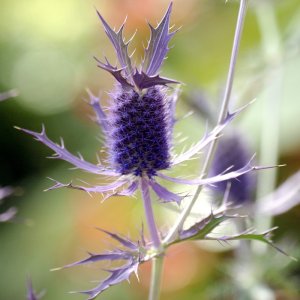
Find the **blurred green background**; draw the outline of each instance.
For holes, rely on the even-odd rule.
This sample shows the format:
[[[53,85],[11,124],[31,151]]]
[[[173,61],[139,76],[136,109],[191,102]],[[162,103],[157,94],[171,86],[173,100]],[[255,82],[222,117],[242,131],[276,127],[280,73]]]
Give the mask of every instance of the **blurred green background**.
[[[139,197],[131,199],[115,197],[101,204],[100,197],[90,197],[81,191],[59,190],[42,192],[52,184],[47,176],[66,183],[73,178],[96,181],[90,176],[78,171],[70,171],[68,163],[44,158],[52,153],[49,149],[14,129],[15,125],[37,131],[45,124],[49,137],[57,142],[62,135],[68,149],[75,154],[79,150],[87,160],[96,161],[96,154],[101,148],[101,130],[90,120],[91,108],[82,100],[87,97],[85,89],[89,88],[96,94],[101,91],[104,104],[114,83],[110,75],[97,68],[93,56],[100,58],[105,54],[114,62],[115,58],[111,45],[106,37],[95,12],[95,6],[111,24],[118,27],[127,15],[128,19],[125,32],[127,39],[138,28],[131,50],[136,49],[135,57],[138,64],[142,55],[142,43],[146,44],[149,33],[145,20],[149,20],[153,25],[160,19],[169,2],[162,0],[100,0],[89,1],[0,0],[0,92],[15,88],[20,92],[18,97],[0,103],[0,186],[11,186],[16,188],[16,193],[5,202],[1,209],[14,205],[18,207],[19,213],[14,223],[0,224],[0,299],[26,299],[26,276],[30,275],[37,290],[46,289],[45,299],[85,299],[81,294],[68,294],[68,291],[86,289],[94,285],[89,281],[104,279],[105,273],[94,266],[87,266],[54,272],[48,270],[85,257],[87,251],[98,252],[111,246],[105,236],[93,228],[97,226],[137,237],[143,216]],[[238,6],[238,1],[204,0],[175,0],[171,22],[182,27],[171,42],[173,47],[161,73],[166,76],[184,82],[177,110],[178,117],[182,117],[191,110],[189,93],[198,90],[217,107],[223,89],[229,60]],[[278,184],[299,169],[300,165],[300,89],[300,5],[299,0],[271,1],[278,24],[282,57],[277,67],[283,75],[280,114],[280,162],[289,165],[279,170]],[[232,299],[218,296],[215,292],[222,287],[219,280],[227,277],[224,264],[232,256],[232,252],[214,253],[191,243],[185,243],[171,249],[167,257],[162,299]],[[248,12],[239,56],[233,96],[234,108],[257,97],[256,102],[235,123],[250,141],[255,152],[259,152],[259,138],[262,126],[268,120],[260,118],[261,102],[266,92],[265,77],[269,76],[267,62],[262,54],[260,32],[253,8],[256,4],[254,0]],[[141,267],[139,284],[134,277],[130,283],[123,283],[106,291],[99,299],[147,299],[150,265],[146,264]],[[274,224],[281,226],[276,232],[275,240],[286,237],[299,244],[299,228],[300,206],[275,219]],[[187,146],[201,136],[205,123],[196,113],[176,125],[176,131],[187,137]],[[272,281],[277,274],[273,273],[264,279],[276,288],[277,299],[300,299],[294,289]],[[156,206],[161,226],[171,226],[171,221],[167,219],[168,213]],[[300,264],[294,262],[287,276],[299,282]],[[197,173],[197,164],[178,169],[179,174]],[[277,255],[276,260],[286,260],[283,256]],[[274,109],[270,104],[270,117]],[[109,266],[101,263],[101,269]]]

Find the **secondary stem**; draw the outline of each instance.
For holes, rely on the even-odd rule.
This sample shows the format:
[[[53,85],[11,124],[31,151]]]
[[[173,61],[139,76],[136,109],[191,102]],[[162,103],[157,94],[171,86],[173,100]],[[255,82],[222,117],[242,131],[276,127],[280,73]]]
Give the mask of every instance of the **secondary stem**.
[[[155,249],[157,255],[152,260],[152,270],[149,295],[149,300],[158,300],[160,295],[161,280],[163,269],[164,250],[159,235],[156,225],[154,217],[153,211],[148,183],[146,179],[142,178],[141,181],[141,188],[144,207],[145,214],[148,227],[153,245]]]
[[[156,256],[158,257],[153,258],[152,262],[151,281],[150,285],[149,300],[158,300],[160,296],[160,289],[162,280],[163,266],[164,256],[162,255]]]
[[[280,36],[273,4],[268,1],[257,1],[257,4],[254,6],[261,35],[262,43],[262,49],[267,67],[267,74],[264,85],[266,91],[265,98],[262,102],[262,116],[260,155],[260,163],[265,164],[275,165],[278,163],[279,149],[279,136],[280,126],[279,122],[280,110],[280,103],[282,95],[282,86],[283,74],[279,69],[282,58],[282,53]],[[263,197],[274,190],[276,185],[277,169],[275,168],[263,174],[258,174],[257,194],[256,194],[258,206]],[[265,230],[271,226],[272,218],[267,216],[255,216],[255,227],[259,230]],[[257,245],[254,249],[258,252],[264,252],[267,248],[261,245]],[[272,113],[269,112],[271,108]]]
[[[224,95],[218,119],[218,126],[223,122],[227,115],[233,83],[234,76],[236,63],[241,36],[245,17],[247,9],[247,4],[248,0],[241,0],[239,10],[236,27],[234,39],[231,56],[229,68]],[[195,193],[194,197],[191,201],[185,208],[180,215],[168,234],[164,240],[164,243],[168,243],[177,236],[178,232],[182,227],[186,219],[189,215],[191,211],[203,188],[203,186],[199,186]],[[215,152],[218,143],[218,139],[215,139],[211,144],[206,157],[203,168],[201,173],[203,178],[207,177],[207,174]]]
[[[153,210],[151,200],[149,188],[148,184],[146,179],[142,178],[141,181],[141,188],[143,201],[145,214],[148,227],[153,245],[156,249],[160,249],[161,247],[161,241],[159,236],[154,218]]]

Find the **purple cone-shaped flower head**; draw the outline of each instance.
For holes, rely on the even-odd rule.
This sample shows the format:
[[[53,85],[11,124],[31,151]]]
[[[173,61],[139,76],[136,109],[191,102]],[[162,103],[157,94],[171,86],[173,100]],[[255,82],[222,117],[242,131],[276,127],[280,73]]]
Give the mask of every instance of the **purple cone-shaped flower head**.
[[[173,112],[170,108],[174,99],[167,94],[167,88],[163,86],[169,83],[176,83],[176,81],[160,77],[158,73],[168,51],[168,43],[175,32],[169,33],[169,26],[172,3],[159,25],[154,29],[150,24],[151,36],[140,71],[132,66],[131,60],[127,53],[129,42],[125,43],[122,35],[124,23],[117,32],[113,31],[102,16],[98,13],[107,35],[114,46],[121,68],[114,67],[107,61],[103,63],[97,59],[99,67],[108,71],[115,77],[118,83],[116,89],[112,94],[112,105],[110,109],[111,113],[106,116],[105,126],[111,165],[119,173],[123,175],[130,174],[141,177],[146,176],[150,178],[155,175],[157,171],[170,168],[172,130],[174,117]]]
[[[111,146],[110,148],[111,162],[115,169],[123,175],[130,174],[141,177],[145,175],[149,177],[156,175],[156,171],[167,169],[171,166],[170,160],[171,158],[170,152],[171,146],[172,116],[169,110],[169,101],[164,94],[162,89],[156,86],[146,89],[145,93],[141,95],[136,90],[122,91],[117,95],[110,124],[111,128],[109,139]]]
[[[216,175],[225,170],[230,168],[231,172],[237,170],[244,166],[251,158],[251,154],[249,147],[244,139],[241,135],[236,132],[232,132],[231,134],[228,134],[221,138],[214,159],[211,171],[212,176]],[[236,178],[219,182],[215,184],[216,190],[221,193],[225,193],[226,189],[229,188],[228,200],[234,204],[240,204],[251,199],[255,188],[255,177],[253,173],[247,173]]]

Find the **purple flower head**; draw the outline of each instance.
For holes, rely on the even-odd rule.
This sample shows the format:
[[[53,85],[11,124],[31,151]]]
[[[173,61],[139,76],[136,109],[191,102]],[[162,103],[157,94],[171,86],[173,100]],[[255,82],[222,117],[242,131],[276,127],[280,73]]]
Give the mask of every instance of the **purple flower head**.
[[[241,135],[236,132],[232,132],[231,134],[227,134],[220,140],[214,159],[211,170],[211,176],[214,176],[227,169],[230,168],[231,172],[237,170],[244,166],[251,158],[251,153],[247,144]],[[234,204],[241,204],[251,199],[252,198],[256,182],[254,173],[246,173],[236,178],[229,180],[222,181],[215,184],[216,190],[221,193],[225,193],[226,189],[229,188],[228,200]]]
[[[112,94],[110,113],[103,121],[110,155],[110,163],[117,172],[123,175],[130,174],[141,177],[146,176],[150,178],[156,175],[157,171],[167,169],[171,166],[171,145],[173,121],[173,112],[170,108],[174,99],[167,95],[167,88],[163,86],[169,83],[177,83],[176,81],[160,77],[158,73],[168,51],[168,43],[175,32],[169,33],[169,26],[172,3],[158,26],[154,28],[149,24],[151,31],[151,37],[147,47],[142,65],[139,69],[133,67],[127,51],[129,42],[125,43],[122,35],[124,23],[117,32],[113,31],[102,16],[98,13],[108,37],[114,46],[121,68],[113,67],[107,60],[103,63],[97,59],[98,66],[110,72],[116,79],[118,83],[116,89]]]
[[[141,177],[146,175],[150,178],[156,175],[157,171],[167,169],[171,166],[170,160],[171,156],[170,151],[171,147],[172,117],[168,106],[170,101],[163,93],[161,88],[157,87],[152,87],[147,89],[143,95],[139,95],[135,90],[121,92],[116,99],[112,117],[110,124],[111,128],[109,139],[111,145],[110,149],[111,163],[119,173],[123,175],[130,174]]]

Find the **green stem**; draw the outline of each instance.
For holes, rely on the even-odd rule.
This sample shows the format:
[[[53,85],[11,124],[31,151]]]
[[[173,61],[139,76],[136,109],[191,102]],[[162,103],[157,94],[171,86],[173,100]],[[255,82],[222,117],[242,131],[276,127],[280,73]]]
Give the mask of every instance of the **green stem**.
[[[218,119],[218,126],[223,122],[227,115],[228,111],[234,76],[236,63],[241,36],[245,17],[247,9],[247,4],[248,0],[241,0],[239,10],[236,27],[234,39],[231,56],[225,91]],[[202,190],[203,186],[199,186],[194,195],[191,201],[184,209],[171,229],[166,237],[163,242],[168,243],[177,237],[179,231],[182,227],[186,219],[189,215]],[[210,166],[218,143],[218,139],[215,139],[211,144],[205,160],[203,168],[201,173],[203,178],[207,177],[207,174]]]
[[[276,17],[273,5],[270,1],[257,1],[255,7],[255,11],[261,34],[262,44],[262,50],[267,67],[267,72],[264,86],[266,90],[265,97],[262,102],[262,122],[261,126],[260,151],[259,164],[265,164],[275,165],[278,163],[279,149],[279,132],[280,102],[282,94],[282,73],[279,69],[282,57],[282,53],[279,30],[277,24]],[[262,198],[274,190],[276,186],[277,168],[273,168],[268,171],[258,174],[258,181],[256,198],[259,206]],[[259,230],[265,230],[272,225],[272,218],[267,216],[257,216],[255,219],[255,227]],[[264,252],[266,247],[259,245],[256,250]]]
[[[279,141],[279,124],[280,102],[282,83],[282,76],[278,69],[282,56],[281,52],[280,35],[278,30],[274,8],[271,2],[258,0],[254,3],[254,7],[261,35],[262,43],[262,50],[267,68],[266,78],[264,83],[264,87],[267,91],[264,100],[260,102],[262,106],[262,123],[260,127],[261,133],[259,165],[276,165],[278,161]],[[238,299],[271,299],[275,298],[274,293],[263,281],[261,277],[261,260],[260,255],[267,251],[267,245],[250,242],[240,241],[241,245],[237,248],[236,255],[235,272],[243,272],[243,278],[236,277],[235,281],[239,289],[237,296]],[[258,206],[265,195],[269,193],[274,189],[276,184],[277,168],[273,168],[266,172],[258,173],[257,196]],[[254,227],[261,232],[271,227],[272,223],[272,217],[257,215],[254,221]],[[242,230],[248,227],[242,224]],[[245,220],[240,221],[245,223]]]
[[[163,268],[164,250],[156,225],[154,217],[153,209],[151,200],[149,186],[146,178],[141,178],[141,188],[144,207],[145,214],[147,223],[154,249],[154,257],[152,260],[152,266],[150,287],[149,296],[149,300],[158,300],[160,294],[161,280]]]
[[[146,220],[150,234],[153,245],[156,250],[160,250],[161,246],[161,242],[155,221],[154,216],[152,205],[149,188],[148,183],[146,179],[142,178],[141,181],[141,185],[142,197],[143,201]]]
[[[160,291],[162,279],[163,268],[164,256],[162,255],[158,255],[160,256],[156,256],[152,261],[152,270],[150,287],[149,298],[147,299],[152,300],[159,300],[160,296]]]

